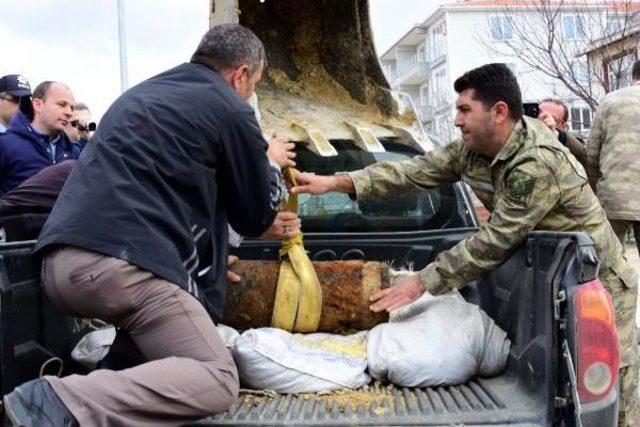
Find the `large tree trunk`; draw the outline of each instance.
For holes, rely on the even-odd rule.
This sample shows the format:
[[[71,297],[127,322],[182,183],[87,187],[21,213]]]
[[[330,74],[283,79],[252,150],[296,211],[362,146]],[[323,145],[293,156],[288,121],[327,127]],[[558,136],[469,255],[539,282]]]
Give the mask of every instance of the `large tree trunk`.
[[[334,332],[369,329],[388,320],[387,312],[375,313],[369,310],[369,297],[389,283],[388,266],[379,262],[350,261],[313,262],[322,287],[323,297],[323,305],[318,331]],[[242,260],[235,262],[231,269],[242,277],[241,281],[236,283],[228,282],[225,311],[223,323],[240,330],[270,326],[280,265],[280,261],[264,261]]]

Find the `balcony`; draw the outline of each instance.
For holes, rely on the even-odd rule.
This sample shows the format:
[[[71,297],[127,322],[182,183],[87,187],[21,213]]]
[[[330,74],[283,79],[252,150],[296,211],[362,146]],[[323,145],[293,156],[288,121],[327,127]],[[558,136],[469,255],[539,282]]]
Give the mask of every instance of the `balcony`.
[[[390,83],[393,88],[396,88],[401,85],[420,85],[424,83],[428,80],[429,70],[429,63],[421,59],[414,55],[407,60],[399,64],[394,74],[390,78]]]
[[[432,57],[430,63],[431,67],[434,67],[441,64],[446,57],[447,56],[446,51],[442,50],[436,50],[432,55]]]

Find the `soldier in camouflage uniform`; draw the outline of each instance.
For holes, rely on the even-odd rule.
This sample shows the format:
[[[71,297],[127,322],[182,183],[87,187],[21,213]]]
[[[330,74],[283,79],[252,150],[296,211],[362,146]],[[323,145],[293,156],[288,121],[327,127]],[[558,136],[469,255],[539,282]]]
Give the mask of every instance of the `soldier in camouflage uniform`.
[[[595,115],[591,132],[591,138],[587,148],[587,164],[586,168],[590,182],[600,201],[616,233],[624,243],[626,232],[633,228],[637,245],[640,253],[640,192],[638,188],[640,180],[640,61],[636,61],[632,69],[632,85],[609,94],[604,98]]]
[[[603,99],[596,112],[593,123],[590,140],[586,148],[587,156],[586,168],[591,186],[596,193],[617,236],[623,244],[628,231],[633,229],[638,250],[640,253],[640,192],[638,188],[640,180],[640,61],[636,61],[632,69],[632,85],[609,94]],[[637,385],[639,378],[639,368],[625,370],[623,375],[628,378],[627,383],[634,381]],[[637,393],[628,399],[637,403],[636,410],[640,413],[640,404],[636,401]]]
[[[459,96],[456,102],[457,114],[455,124],[461,129],[463,138],[444,147],[406,161],[379,163],[351,173],[327,177],[301,173],[297,174],[298,185],[291,192],[317,194],[338,191],[356,195],[358,200],[363,200],[420,191],[443,184],[462,180],[469,185],[488,210],[492,211],[489,221],[481,226],[478,232],[438,255],[434,261],[418,274],[404,278],[393,287],[381,291],[373,297],[372,311],[393,310],[416,299],[425,291],[435,295],[445,293],[498,268],[532,230],[585,231],[593,240],[601,263],[600,278],[613,297],[622,348],[621,378],[624,397],[625,425],[637,425],[637,391],[637,382],[626,368],[637,363],[635,340],[635,310],[637,290],[635,272],[623,256],[623,249],[588,183],[586,171],[544,124],[537,120],[522,117],[521,94],[515,78],[505,64],[490,64],[468,72],[455,82],[455,88]]]

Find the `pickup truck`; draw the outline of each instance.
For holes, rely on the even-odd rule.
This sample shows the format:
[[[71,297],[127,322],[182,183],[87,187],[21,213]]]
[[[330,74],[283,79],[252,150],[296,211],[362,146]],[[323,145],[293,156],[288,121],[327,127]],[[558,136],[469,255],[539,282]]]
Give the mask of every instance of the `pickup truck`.
[[[591,240],[583,233],[533,232],[501,267],[481,280],[468,284],[460,290],[466,300],[480,306],[506,331],[512,344],[506,369],[501,375],[491,378],[476,378],[466,384],[431,388],[400,388],[384,384],[388,396],[377,404],[340,405],[317,395],[266,395],[257,400],[254,392],[244,392],[229,411],[201,421],[204,425],[504,425],[558,425],[617,426],[617,364],[608,362],[602,354],[616,345],[616,330],[592,315],[599,312],[611,316],[612,310],[604,289],[596,277],[598,262]],[[398,267],[412,265],[414,269],[422,269],[438,254],[476,231],[477,222],[469,195],[460,183],[435,188],[417,195],[402,196],[379,202],[357,203],[341,193],[301,197],[299,210],[305,235],[305,246],[313,260],[358,259],[392,261]],[[0,384],[4,394],[20,383],[43,374],[86,372],[71,360],[70,351],[81,336],[96,326],[89,321],[65,317],[49,303],[39,285],[39,267],[31,255],[34,241],[0,244]],[[334,142],[339,156],[323,157],[305,148],[298,149],[298,165],[306,171],[326,174],[357,169],[377,161],[405,159],[420,152],[403,144],[383,141],[385,152],[371,154],[348,141]],[[248,240],[234,252],[244,259],[277,259],[279,242]],[[369,387],[364,394],[376,392]]]
[[[265,391],[244,391],[231,410],[200,421],[206,425],[520,425],[617,426],[618,362],[612,354],[618,344],[610,300],[597,278],[598,262],[592,241],[583,233],[532,232],[498,270],[477,281],[466,284],[460,291],[466,300],[480,306],[506,332],[512,344],[505,372],[493,378],[476,378],[462,385],[412,389],[383,385],[387,397],[369,404],[341,405],[321,395],[274,395]],[[210,25],[235,21],[252,29],[264,42],[269,64],[257,90],[264,131],[277,130],[298,144],[298,167],[303,171],[327,174],[358,169],[378,161],[405,159],[431,149],[433,140],[407,123],[407,113],[390,90],[373,47],[366,0],[211,0]],[[341,194],[299,197],[299,210],[305,235],[305,246],[313,260],[340,260],[359,259],[387,261],[398,267],[423,268],[438,255],[477,230],[478,223],[469,194],[461,183],[435,188],[418,195],[358,203]],[[100,326],[91,320],[66,318],[51,305],[40,288],[38,263],[31,255],[34,242],[0,243],[0,389],[4,395],[23,382],[41,375],[86,373],[69,355],[80,336]],[[245,259],[277,259],[279,242],[247,240],[235,253]],[[376,393],[377,386],[358,391],[361,397]]]

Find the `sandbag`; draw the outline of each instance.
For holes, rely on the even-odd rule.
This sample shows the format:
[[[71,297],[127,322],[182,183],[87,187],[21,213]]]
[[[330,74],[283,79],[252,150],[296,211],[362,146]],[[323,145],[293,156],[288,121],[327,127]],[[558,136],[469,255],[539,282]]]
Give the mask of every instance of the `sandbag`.
[[[366,349],[366,332],[345,336],[324,333],[306,334],[293,334],[277,328],[261,328],[247,330],[237,339],[231,349],[238,368],[241,382],[249,388],[271,390],[281,393],[308,393],[348,388],[355,389],[369,383],[371,379],[365,372],[367,366]]]
[[[116,330],[114,326],[110,326],[87,333],[82,337],[71,352],[72,359],[88,369],[94,369],[99,361],[100,361],[107,355],[116,335]]]
[[[216,329],[221,338],[223,342],[227,348],[232,347],[236,344],[235,343],[240,336],[239,332],[233,328],[223,324],[216,325]]]
[[[108,353],[116,337],[116,328],[112,325],[107,327],[93,331],[82,337],[71,352],[72,359],[85,367],[89,369],[94,369],[99,361],[101,361]],[[240,335],[236,330],[228,326],[219,323],[216,328],[223,342],[227,348],[233,346]]]
[[[422,297],[410,304],[391,313],[389,322],[375,327],[368,334],[367,345],[368,368],[371,376],[377,379],[387,380],[401,386],[420,387],[461,384],[466,382],[475,375],[488,376],[496,375],[504,369],[509,354],[510,342],[504,331],[499,328],[491,318],[476,305],[467,303],[458,293],[435,297],[426,292]]]

